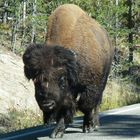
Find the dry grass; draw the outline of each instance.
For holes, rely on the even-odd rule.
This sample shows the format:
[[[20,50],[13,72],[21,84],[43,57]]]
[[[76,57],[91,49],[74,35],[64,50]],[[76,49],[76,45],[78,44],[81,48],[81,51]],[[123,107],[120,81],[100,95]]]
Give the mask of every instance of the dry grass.
[[[18,130],[34,126],[41,125],[43,123],[42,120],[42,116],[41,112],[34,112],[30,110],[18,110],[15,108],[10,108],[7,115],[2,115],[1,113],[0,118],[0,122],[1,126],[0,129],[0,133],[5,133]]]
[[[135,85],[132,83],[126,80],[126,82],[123,78],[123,80],[119,78],[115,78],[117,79],[108,80],[108,83],[106,89],[105,89],[102,103],[101,108],[102,111],[110,109],[117,108],[123,106],[132,104],[136,103],[140,103],[140,88],[136,85]]]

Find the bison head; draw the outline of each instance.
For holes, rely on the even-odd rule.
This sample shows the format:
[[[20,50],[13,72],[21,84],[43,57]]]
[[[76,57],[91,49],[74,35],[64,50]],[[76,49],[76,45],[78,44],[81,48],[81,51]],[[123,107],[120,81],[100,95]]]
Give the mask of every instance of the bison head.
[[[39,106],[43,111],[51,111],[55,109],[58,105],[60,106],[67,95],[73,93],[71,92],[76,85],[78,81],[77,74],[78,67],[75,53],[69,50],[59,46],[51,46],[36,44],[31,44],[26,50],[23,56],[24,67],[24,71],[25,75],[29,80],[32,79],[34,83],[35,87],[35,96]]]

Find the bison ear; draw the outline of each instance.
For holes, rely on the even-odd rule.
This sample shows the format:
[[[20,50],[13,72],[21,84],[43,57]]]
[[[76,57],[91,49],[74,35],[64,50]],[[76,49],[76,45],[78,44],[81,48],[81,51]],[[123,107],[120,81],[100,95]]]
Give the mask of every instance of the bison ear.
[[[58,57],[57,62],[58,62],[63,65],[65,65],[67,72],[67,77],[68,83],[70,87],[71,88],[75,87],[77,85],[78,81],[79,66],[77,62],[77,54],[75,52],[68,49],[66,49],[62,47],[58,46],[60,47],[56,47],[57,50],[56,53]]]
[[[66,65],[67,71],[68,82],[71,88],[75,87],[77,85],[78,81],[79,66],[76,59],[75,53],[73,53],[73,58],[75,58],[70,61],[68,61]]]
[[[22,58],[23,59],[24,67],[24,73],[26,77],[29,81],[31,79],[33,80],[36,76],[38,72],[40,69],[38,68],[40,65],[39,66],[40,62],[39,62],[41,55],[42,57],[42,46],[44,45],[38,44],[30,44],[25,51]]]
[[[36,70],[28,68],[29,67],[24,66],[24,73],[25,75],[28,80],[33,79],[35,78],[36,74]]]

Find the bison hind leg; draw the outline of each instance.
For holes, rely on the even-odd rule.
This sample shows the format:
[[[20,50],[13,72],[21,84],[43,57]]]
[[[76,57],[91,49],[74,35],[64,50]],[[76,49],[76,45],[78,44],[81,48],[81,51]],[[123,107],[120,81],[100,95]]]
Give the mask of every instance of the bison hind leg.
[[[98,105],[94,108],[93,119],[93,125],[94,131],[98,131],[99,125],[100,127],[99,116],[99,105]]]
[[[99,127],[100,123],[99,125],[99,114],[98,116],[99,112],[99,105],[92,110],[88,111],[89,112],[84,113],[83,128],[83,132],[85,133],[89,132],[87,133],[92,133],[93,131],[97,131]]]

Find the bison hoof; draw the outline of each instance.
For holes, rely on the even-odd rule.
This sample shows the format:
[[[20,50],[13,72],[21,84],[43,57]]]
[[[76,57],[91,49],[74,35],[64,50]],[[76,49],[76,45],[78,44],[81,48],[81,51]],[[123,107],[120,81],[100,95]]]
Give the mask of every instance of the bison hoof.
[[[56,134],[57,133],[52,133],[50,137],[51,138],[62,138],[64,134],[64,132],[59,132]]]
[[[64,130],[54,129],[54,130],[51,135],[50,138],[62,138],[64,134]]]
[[[95,127],[91,126],[89,127],[84,127],[83,129],[83,133],[93,133],[94,131],[98,131],[99,126],[93,126]]]
[[[97,124],[93,129],[95,130],[93,131],[98,131],[99,127]]]

